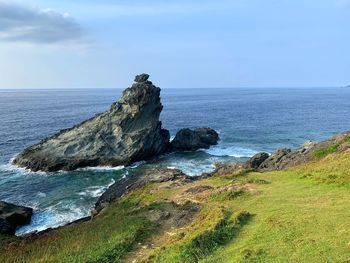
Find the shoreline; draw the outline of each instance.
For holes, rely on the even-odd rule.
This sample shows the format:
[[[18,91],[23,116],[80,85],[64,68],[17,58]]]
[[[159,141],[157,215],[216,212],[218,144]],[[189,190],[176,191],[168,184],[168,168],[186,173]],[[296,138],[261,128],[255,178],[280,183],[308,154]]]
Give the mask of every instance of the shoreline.
[[[222,173],[223,174],[231,172],[235,170],[246,169],[245,165],[250,162],[254,156],[245,163],[239,163],[217,164],[215,170],[209,173],[202,173],[201,175],[193,177],[185,174],[180,170],[171,168],[161,169],[147,168],[144,172],[129,177],[121,178],[110,184],[103,193],[97,200],[94,206],[90,211],[90,216],[83,217],[66,224],[56,227],[50,228],[40,231],[35,231],[18,236],[19,237],[25,237],[35,235],[39,235],[71,225],[91,220],[100,213],[102,209],[108,206],[112,202],[116,201],[128,193],[149,183],[149,181],[140,181],[144,175],[149,173],[150,171],[159,170],[168,171],[174,173],[180,172],[182,176],[183,176],[189,180],[200,180],[211,176],[218,173]],[[259,168],[260,167],[248,167],[248,169],[259,170],[262,172],[284,169],[293,166],[309,161],[310,157],[310,154],[321,147],[326,147],[331,143],[337,143],[340,148],[340,143],[345,137],[349,136],[350,132],[345,132],[336,135],[325,141],[317,142],[308,142],[293,151],[283,151],[284,156],[290,154],[289,160],[290,164],[284,164],[280,167],[276,166]],[[270,158],[277,153],[277,158],[280,162],[281,157],[278,149],[276,152],[269,155]],[[349,147],[348,143],[344,143],[341,151],[345,150]],[[138,165],[141,165],[148,162],[143,162]],[[130,187],[136,184],[138,187]],[[270,162],[274,163],[273,157]],[[84,171],[85,168],[79,171]],[[19,168],[18,169],[23,170],[23,168]]]
[[[347,172],[350,165],[350,131],[321,142],[308,142],[296,150],[280,149],[271,154],[259,153],[251,158],[245,163],[216,164],[215,172],[196,177],[190,177],[175,169],[146,169],[141,173],[117,181],[101,196],[91,217],[85,217],[60,227],[53,228],[19,237],[1,237],[0,242],[3,247],[3,257],[17,258],[22,257],[34,260],[51,258],[55,260],[73,256],[78,252],[85,261],[101,262],[107,253],[114,259],[141,262],[145,259],[155,262],[172,262],[173,257],[180,258],[175,262],[184,262],[183,258],[189,258],[195,263],[196,256],[191,251],[204,252],[208,255],[219,258],[223,255],[214,252],[219,248],[226,250],[226,241],[232,248],[241,247],[237,242],[251,241],[249,237],[238,235],[236,231],[249,231],[256,236],[254,229],[263,227],[273,236],[261,235],[262,241],[257,247],[274,248],[272,240],[286,244],[285,239],[291,229],[302,229],[303,233],[295,237],[295,241],[308,236],[308,232],[323,236],[332,241],[334,231],[330,232],[329,223],[342,230],[347,221],[344,213],[349,214],[348,204],[349,192],[342,186],[346,182],[350,183]],[[278,219],[288,216],[288,223],[277,228],[266,225],[271,216]],[[325,228],[315,228],[310,225],[310,216],[313,221],[318,219]],[[342,252],[331,242],[324,249],[331,248],[337,249],[332,258]],[[112,255],[109,245],[113,239],[113,247],[122,245],[122,250],[113,250]],[[293,245],[284,248],[291,252],[296,249]],[[342,242],[347,241],[348,234],[341,235]],[[270,254],[258,254],[264,258],[271,258]],[[335,223],[327,214],[338,218]],[[198,246],[197,240],[203,240]],[[313,254],[307,254],[311,259]],[[33,254],[26,253],[33,250]]]

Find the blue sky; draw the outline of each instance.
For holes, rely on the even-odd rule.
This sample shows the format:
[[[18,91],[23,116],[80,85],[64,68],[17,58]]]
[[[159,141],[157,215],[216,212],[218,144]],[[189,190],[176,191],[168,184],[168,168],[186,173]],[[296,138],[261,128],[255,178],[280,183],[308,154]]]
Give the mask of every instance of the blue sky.
[[[143,1],[73,0],[0,0],[0,88],[124,88],[131,83],[134,75],[141,72],[149,73],[154,83],[163,88],[214,87],[259,87],[340,86],[350,84],[350,0],[273,0],[162,0]]]

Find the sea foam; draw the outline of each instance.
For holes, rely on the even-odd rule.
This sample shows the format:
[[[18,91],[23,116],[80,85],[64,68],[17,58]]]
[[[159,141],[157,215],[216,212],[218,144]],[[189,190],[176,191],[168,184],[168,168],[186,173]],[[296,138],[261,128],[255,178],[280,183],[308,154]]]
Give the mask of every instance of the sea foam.
[[[257,153],[259,152],[257,151],[252,149],[239,147],[231,146],[226,146],[216,145],[218,146],[214,146],[209,149],[205,150],[208,154],[215,156],[227,156],[239,158],[247,157],[251,157]]]

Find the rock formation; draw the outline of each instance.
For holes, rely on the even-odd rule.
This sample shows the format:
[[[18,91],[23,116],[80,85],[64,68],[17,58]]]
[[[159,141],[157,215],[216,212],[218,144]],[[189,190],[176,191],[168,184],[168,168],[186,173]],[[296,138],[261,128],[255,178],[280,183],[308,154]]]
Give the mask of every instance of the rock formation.
[[[315,159],[319,151],[323,152],[324,151],[337,152],[341,152],[346,150],[350,148],[350,131],[342,134],[339,134],[328,140],[320,142],[314,142],[308,141],[295,150],[284,148],[277,150],[269,156],[267,153],[259,153],[246,162],[245,165],[246,168],[261,171],[266,171],[279,170],[295,166]]]
[[[148,79],[150,75],[144,74],[136,76],[134,84],[123,92],[121,99],[117,102],[113,103],[109,110],[81,123],[69,129],[64,130],[55,135],[44,140],[37,144],[26,149],[14,159],[14,164],[19,166],[28,168],[34,171],[40,170],[44,171],[73,170],[81,167],[92,166],[109,166],[128,165],[135,161],[146,160],[154,156],[164,153],[168,148],[169,140],[170,136],[168,131],[162,128],[159,118],[162,109],[162,105],[160,99],[160,88],[155,86]]]
[[[33,214],[33,210],[30,208],[15,205],[0,201],[0,234],[6,234],[11,235],[15,234],[16,228],[19,226],[25,225],[29,223],[30,223],[32,214]]]
[[[246,162],[246,166],[253,169],[258,169],[263,162],[270,157],[268,153],[261,152],[263,153],[258,153],[256,154],[252,157]]]
[[[111,202],[117,200],[126,194],[144,186],[149,183],[175,182],[178,184],[188,182],[197,179],[186,175],[181,171],[177,169],[160,169],[151,169],[147,170],[142,173],[137,174],[121,179],[117,181],[107,189],[104,193],[98,200],[95,205],[95,213],[100,211]]]
[[[218,143],[219,137],[218,133],[214,130],[209,128],[200,128],[193,130],[187,128],[185,129],[181,129],[176,135],[174,139],[171,143],[172,150],[179,151],[193,151],[201,148],[208,149],[211,145],[215,145]]]

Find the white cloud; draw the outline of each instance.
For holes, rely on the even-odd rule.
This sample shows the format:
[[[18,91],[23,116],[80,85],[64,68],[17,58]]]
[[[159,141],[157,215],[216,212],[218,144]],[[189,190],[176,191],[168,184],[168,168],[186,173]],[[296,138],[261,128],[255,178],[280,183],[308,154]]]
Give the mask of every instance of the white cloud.
[[[28,8],[29,7],[0,0],[0,40],[5,41],[11,41],[35,43],[47,43],[68,42],[66,41],[74,42],[81,41],[83,36],[83,31],[79,24],[67,13],[61,13],[51,9]]]

